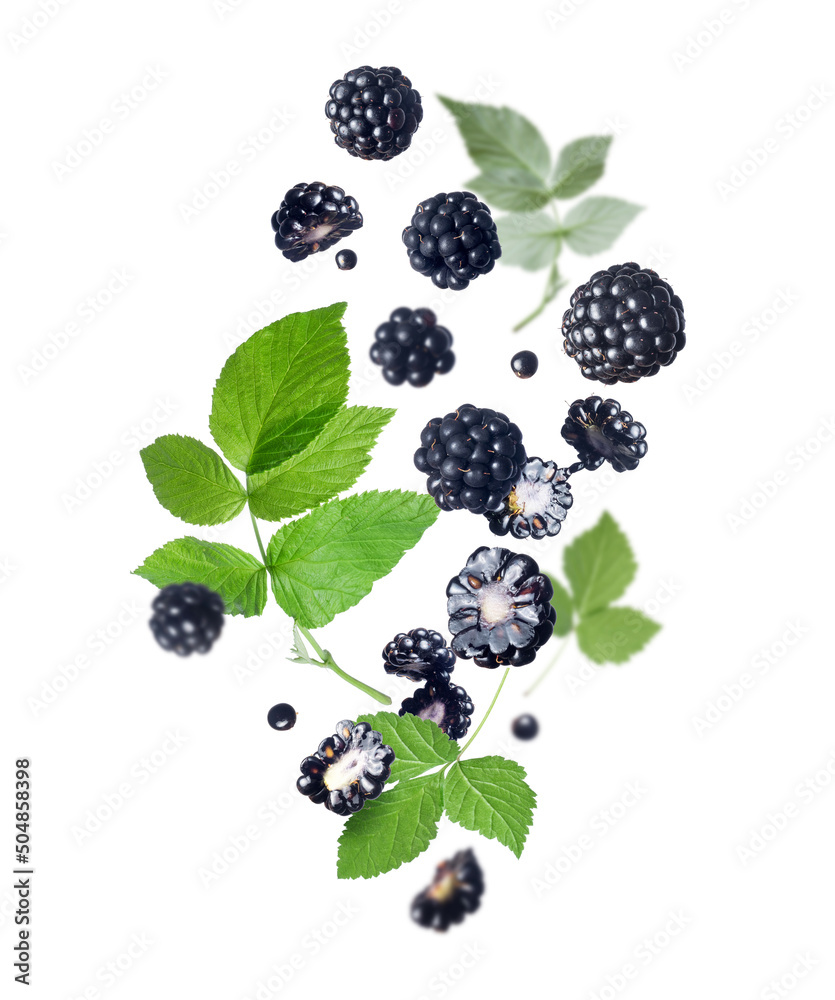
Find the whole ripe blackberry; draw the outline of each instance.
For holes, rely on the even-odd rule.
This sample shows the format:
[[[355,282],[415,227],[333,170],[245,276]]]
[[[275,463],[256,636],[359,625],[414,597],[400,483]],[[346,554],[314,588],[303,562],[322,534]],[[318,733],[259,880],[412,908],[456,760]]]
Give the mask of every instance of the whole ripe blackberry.
[[[149,621],[150,628],[158,644],[167,651],[172,651],[181,656],[187,656],[194,652],[206,654],[220,634],[224,623],[225,604],[220,595],[200,584],[187,582],[182,584],[171,584],[161,590],[152,603],[153,614]]]
[[[437,324],[436,314],[428,308],[410,309],[402,307],[393,311],[388,320],[380,325],[375,332],[375,341],[370,350],[370,356],[373,362],[383,367],[383,376],[391,385],[400,385],[406,380],[415,387],[427,386],[436,374],[447,374],[455,364],[455,356],[451,348],[453,341],[451,333],[444,327]]]
[[[347,73],[332,84],[325,109],[336,144],[354,156],[367,160],[389,160],[408,149],[423,117],[423,110],[419,93],[398,67],[383,67],[376,69],[369,66],[362,66]]]
[[[422,687],[417,689],[413,695],[404,699],[398,714],[402,716],[408,713],[434,722],[452,739],[462,739],[469,729],[474,708],[473,703],[467,693],[462,687],[450,684],[438,678],[429,681]]]
[[[301,261],[311,254],[330,248],[351,232],[362,227],[363,219],[356,200],[352,196],[347,196],[341,187],[328,186],[321,182],[309,184],[301,182],[287,192],[278,210],[272,216],[272,227],[275,232],[275,244],[287,259],[296,262]]]
[[[342,816],[357,812],[366,800],[378,797],[390,775],[391,765],[395,758],[392,748],[382,743],[382,736],[367,723],[354,724],[351,720],[343,720],[337,724],[335,733],[321,742],[315,754],[307,757],[300,763],[301,776],[297,781],[298,790],[316,804],[323,803],[328,809]]]
[[[608,384],[635,382],[642,377],[656,375],[660,367],[670,365],[685,345],[685,321],[681,299],[654,270],[630,262],[597,272],[574,292],[562,322],[565,352],[576,361],[585,377]]]
[[[499,510],[519,476],[520,468],[526,459],[521,430],[503,413],[487,408],[479,409],[470,404],[465,404],[444,417],[431,419],[421,434],[421,446],[414,454],[414,464],[418,470],[427,474],[427,490],[441,510],[467,509],[476,514]]]
[[[398,633],[383,649],[384,668],[387,673],[407,678],[415,682],[424,681],[428,679],[448,682],[455,665],[456,657],[441,634],[435,631],[422,628],[416,628],[407,633]]]
[[[558,534],[573,500],[568,481],[569,473],[567,469],[560,468],[553,462],[544,462],[539,458],[531,456],[522,467],[519,478],[499,511],[487,513],[492,533],[502,536],[508,533],[519,539],[530,538],[540,539]]]
[[[479,907],[484,889],[483,872],[476,860],[472,849],[457,852],[452,858],[438,865],[432,884],[416,896],[411,905],[411,916],[419,925],[439,931],[446,931],[451,924],[461,923],[467,914],[475,912]]]
[[[597,395],[572,403],[561,431],[563,438],[577,450],[579,459],[587,470],[594,470],[607,460],[617,472],[634,470],[647,452],[646,429],[641,423],[634,421],[630,413],[621,409],[620,403],[612,399],[603,400]]]
[[[523,714],[515,719],[512,724],[512,732],[515,737],[522,740],[530,740],[536,737],[539,731],[539,725],[537,720],[533,715],[527,714]]]
[[[492,270],[502,251],[490,209],[472,193],[466,192],[440,193],[418,204],[409,226],[404,229],[402,239],[408,249],[411,266],[420,273],[430,277],[437,287],[461,290],[467,287],[470,281]]]
[[[470,557],[458,576],[451,579],[446,590],[448,598],[449,628],[454,637],[451,645],[456,654],[464,658],[474,658],[476,665],[492,669],[501,666],[520,666],[532,662],[539,648],[551,638],[557,614],[550,603],[554,588],[547,576],[540,574],[538,564],[531,558],[500,547],[480,547]]]

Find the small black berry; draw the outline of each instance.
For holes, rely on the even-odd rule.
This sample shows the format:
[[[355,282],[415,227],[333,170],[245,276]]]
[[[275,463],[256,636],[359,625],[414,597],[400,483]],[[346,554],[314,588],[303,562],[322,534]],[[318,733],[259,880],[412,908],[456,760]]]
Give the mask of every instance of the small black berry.
[[[528,379],[537,373],[539,361],[536,353],[525,350],[516,353],[511,360],[511,370],[521,379]]]
[[[148,623],[156,640],[163,649],[187,656],[194,652],[207,653],[220,634],[224,623],[225,604],[220,595],[200,584],[188,582],[181,584],[171,584],[161,590],[152,603],[153,614]]]
[[[451,348],[453,341],[452,335],[445,327],[438,325],[435,313],[427,308],[412,309],[401,307],[392,311],[389,320],[380,325],[375,332],[375,341],[370,350],[370,356],[373,362],[382,366],[384,379],[392,385],[399,385],[406,381],[417,388],[428,385],[436,374],[447,374],[455,364],[455,356]]]
[[[352,250],[348,249],[340,250],[336,255],[336,261],[337,267],[341,270],[351,270],[356,266],[358,258],[356,253]]]
[[[617,472],[634,470],[647,452],[646,429],[641,423],[634,421],[630,413],[621,409],[620,404],[615,400],[591,396],[572,403],[561,431],[563,438],[577,450],[579,459],[587,470],[597,469],[604,461],[608,461]]]
[[[557,535],[566,516],[573,503],[573,498],[568,481],[569,470],[560,468],[553,462],[543,462],[540,458],[530,457],[522,466],[519,477],[500,510],[486,513],[492,533],[502,536],[508,533],[519,539],[532,537],[538,539]]]
[[[287,703],[280,703],[271,707],[268,713],[267,720],[271,728],[280,731],[284,731],[293,728],[296,722],[297,713],[293,707]]]
[[[329,248],[349,233],[362,227],[363,219],[356,201],[353,197],[346,195],[342,188],[318,182],[307,184],[300,182],[287,192],[278,210],[272,216],[272,227],[275,232],[275,243],[284,256],[295,263],[312,254]]]
[[[397,67],[379,67],[362,66],[347,73],[332,84],[325,108],[335,143],[353,156],[366,160],[389,160],[407,150],[424,115],[419,92],[412,87],[411,82]]]
[[[468,849],[455,854],[453,858],[438,865],[432,884],[416,896],[411,905],[411,916],[419,925],[439,931],[446,931],[451,924],[461,923],[466,915],[474,912],[479,908],[484,889],[483,872],[476,860],[472,850]]]
[[[382,649],[386,673],[404,677],[416,682],[428,680],[449,681],[450,673],[454,670],[456,659],[454,652],[449,649],[443,636],[438,632],[417,627],[408,633],[399,633]]]
[[[417,689],[413,695],[403,700],[398,714],[403,717],[406,713],[435,722],[451,739],[462,739],[470,728],[474,705],[466,692],[461,686],[451,685],[439,678],[428,681],[426,685]]]
[[[538,734],[539,726],[537,719],[533,715],[527,714],[523,714],[515,719],[512,724],[512,732],[515,737],[522,740],[531,740]]]

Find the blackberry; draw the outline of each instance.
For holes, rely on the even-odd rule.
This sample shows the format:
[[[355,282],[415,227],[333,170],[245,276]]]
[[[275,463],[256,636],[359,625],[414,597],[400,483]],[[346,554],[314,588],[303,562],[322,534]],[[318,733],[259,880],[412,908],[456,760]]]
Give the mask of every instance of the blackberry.
[[[416,628],[407,633],[399,633],[384,647],[382,655],[385,662],[385,669],[387,673],[407,678],[416,682],[435,679],[448,682],[457,658],[440,633],[422,628]]]
[[[634,421],[630,413],[622,410],[619,403],[612,399],[603,400],[596,395],[572,403],[561,431],[563,438],[576,449],[584,468],[594,471],[606,460],[619,472],[635,469],[647,452],[646,429],[641,423]]]
[[[370,350],[370,356],[373,362],[383,367],[383,376],[391,385],[399,385],[408,380],[412,386],[421,387],[428,385],[436,374],[447,374],[455,364],[455,356],[451,348],[453,339],[448,329],[437,324],[437,318],[434,312],[428,308],[410,309],[402,307],[393,311],[388,320],[380,325],[375,332],[375,341]]]
[[[537,373],[539,362],[537,355],[533,352],[525,350],[516,353],[511,360],[511,370],[521,379],[528,379]]]
[[[558,468],[555,462],[544,462],[539,458],[531,456],[522,467],[519,478],[499,511],[486,514],[489,520],[491,532],[498,535],[512,534],[516,538],[522,539],[531,537],[538,539],[557,535],[573,501],[568,480],[570,470]]]
[[[533,716],[529,714],[523,714],[515,719],[512,724],[512,732],[515,737],[521,740],[530,740],[536,737],[539,731],[539,725],[537,719]]]
[[[390,774],[390,769],[395,756],[393,749],[382,743],[382,736],[367,723],[354,724],[351,720],[343,720],[337,724],[335,733],[321,742],[315,754],[307,757],[300,763],[301,776],[297,781],[298,790],[316,804],[324,803],[325,807],[341,816],[360,810],[366,800],[379,797]]]
[[[149,621],[150,628],[158,644],[167,651],[172,651],[181,656],[187,656],[194,652],[206,654],[220,634],[224,623],[225,604],[220,595],[200,584],[187,582],[182,584],[171,584],[162,589],[152,603],[153,614]]]
[[[502,251],[495,225],[488,207],[473,194],[465,191],[438,194],[418,204],[409,226],[404,229],[402,239],[408,249],[411,266],[420,273],[430,277],[437,287],[456,291],[466,288],[471,280],[492,270]]]
[[[520,468],[526,459],[521,430],[503,413],[488,408],[480,409],[470,404],[464,404],[444,417],[431,419],[421,434],[421,446],[414,454],[414,464],[418,470],[427,474],[427,490],[441,510],[467,509],[476,514],[499,510],[519,476]]]
[[[280,703],[271,707],[268,713],[267,720],[271,728],[280,731],[284,731],[293,728],[296,722],[297,713],[293,707],[287,703]]]
[[[551,638],[557,614],[550,603],[554,588],[547,576],[540,574],[538,564],[530,556],[517,554],[505,548],[482,546],[472,554],[458,576],[451,579],[446,590],[448,598],[449,628],[454,637],[451,645],[455,653],[464,658],[474,658],[477,665],[491,669],[500,666],[521,666],[531,662],[539,648]]]
[[[338,269],[343,270],[351,270],[356,266],[358,258],[356,253],[348,248],[337,252],[335,259]]]
[[[562,322],[565,352],[576,361],[585,377],[608,384],[636,382],[641,377],[656,375],[660,367],[670,365],[685,345],[685,321],[681,299],[667,282],[663,281],[654,270],[630,262],[596,272],[589,280],[574,291]]]
[[[442,731],[452,739],[462,739],[470,727],[474,706],[467,693],[462,687],[449,684],[441,679],[433,679],[415,691],[414,695],[404,699],[398,714],[402,716],[408,713],[423,719],[428,719],[436,723]]]
[[[415,897],[411,906],[411,916],[419,925],[439,931],[446,931],[451,924],[461,923],[467,914],[475,912],[479,907],[484,889],[483,873],[471,849],[457,852],[452,858],[438,865],[432,884]]]
[[[357,202],[353,197],[347,196],[342,188],[318,182],[307,184],[301,182],[287,192],[278,210],[272,217],[272,227],[275,232],[275,244],[287,259],[297,262],[316,252],[328,249],[349,233],[362,227],[363,221]]]
[[[389,160],[408,149],[423,117],[423,110],[419,93],[398,67],[379,67],[362,66],[347,73],[332,84],[325,109],[336,144],[354,156],[364,160]]]

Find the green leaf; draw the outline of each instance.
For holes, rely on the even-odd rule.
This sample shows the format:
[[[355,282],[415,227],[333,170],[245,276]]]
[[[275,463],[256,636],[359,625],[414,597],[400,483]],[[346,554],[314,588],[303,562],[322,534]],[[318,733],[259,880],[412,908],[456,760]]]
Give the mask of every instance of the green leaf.
[[[518,763],[496,756],[463,760],[453,765],[448,772],[444,785],[444,807],[449,818],[468,829],[498,841],[508,847],[517,857],[521,857],[537,797],[524,780],[526,773]]]
[[[460,751],[458,744],[447,736],[436,723],[407,713],[402,717],[392,712],[379,712],[373,715],[360,716],[357,721],[367,722],[382,735],[384,744],[391,746],[396,756],[390,773],[393,780],[408,780],[434,767],[453,762]]]
[[[573,610],[571,596],[564,586],[550,574],[546,573],[553,586],[554,592],[551,603],[556,612],[556,622],[554,628],[554,634],[560,638],[570,633],[572,626]]]
[[[347,397],[349,366],[346,335],[341,320],[347,304],[339,304],[287,316],[255,333],[236,350],[227,361],[215,385],[210,423],[212,435],[231,464],[251,474],[272,468],[303,450],[338,412]]]
[[[267,550],[268,566],[276,599],[285,612],[307,628],[323,627],[338,614],[357,603],[370,591],[374,581],[388,574],[406,551],[417,543],[423,533],[435,520],[439,512],[431,497],[410,492],[393,491],[381,492],[371,491],[332,501],[281,527],[273,536]]]
[[[560,251],[561,243],[561,230],[559,224],[551,217],[544,212],[504,216],[497,220],[496,225],[503,252],[501,261],[512,266],[519,266],[527,270],[538,270],[551,264]]]
[[[527,170],[518,169],[496,169],[482,174],[467,183],[467,187],[471,189],[493,208],[519,212],[529,212],[543,207],[550,199],[550,194],[541,178]]]
[[[508,169],[523,169],[545,180],[549,171],[551,159],[549,149],[538,129],[527,119],[510,108],[460,102],[439,95],[440,102],[453,114],[469,154],[483,173]]]
[[[513,331],[517,332],[539,316],[553,300],[566,283],[560,276],[556,260],[555,260],[551,267],[542,300],[535,310],[513,327]]]
[[[337,873],[339,878],[371,878],[397,868],[421,854],[437,834],[437,825],[442,813],[441,771],[432,775],[401,782],[390,791],[384,792],[378,799],[367,802],[362,809],[349,818],[339,839]]]
[[[367,465],[378,434],[395,413],[395,409],[355,406],[341,409],[320,434],[302,451],[273,470],[251,476],[248,483],[250,509],[255,516],[267,520],[275,521],[300,513],[318,505],[353,486]]]
[[[580,194],[596,182],[603,174],[607,155],[612,140],[612,136],[591,136],[578,139],[564,146],[560,152],[551,180],[551,195],[558,198],[571,198]]]
[[[637,566],[631,547],[626,537],[608,512],[604,513],[595,526],[578,536],[564,551],[563,561],[564,571],[572,590],[573,605],[581,618],[603,608],[621,596],[634,578]]]
[[[577,627],[577,641],[581,651],[595,663],[622,663],[641,650],[662,627],[636,609],[625,607],[609,607],[595,612],[581,619]]]
[[[246,502],[246,495],[242,486],[218,453],[195,438],[171,434],[162,436],[140,451],[146,473],[159,503],[176,516],[189,523],[201,525],[214,525],[231,520],[241,512]]]
[[[608,249],[629,223],[642,209],[642,207],[619,199],[608,197],[589,197],[575,205],[566,215],[564,221],[564,235],[567,243],[577,253],[589,255]]]
[[[167,543],[153,553],[134,572],[160,588],[175,583],[193,582],[202,584],[221,595],[226,605],[226,612],[233,615],[242,614],[246,617],[261,614],[265,606],[267,591],[265,568],[256,558],[243,551],[227,544],[212,543],[188,536]]]

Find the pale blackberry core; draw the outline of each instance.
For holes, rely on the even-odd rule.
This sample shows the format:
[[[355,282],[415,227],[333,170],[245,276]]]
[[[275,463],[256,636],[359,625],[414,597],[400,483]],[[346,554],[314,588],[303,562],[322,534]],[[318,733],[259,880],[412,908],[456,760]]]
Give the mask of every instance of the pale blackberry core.
[[[270,727],[279,731],[285,731],[293,728],[296,722],[297,714],[294,708],[287,703],[280,703],[271,707],[267,716],[267,720]]]
[[[646,428],[638,422],[613,399],[604,400],[597,396],[591,396],[583,400],[577,400],[570,406],[567,417],[561,431],[563,438],[577,450],[579,459],[587,470],[595,470],[606,460],[619,472],[635,469],[647,452]]]
[[[531,351],[523,350],[515,354],[511,360],[511,369],[518,378],[523,379],[531,378],[537,372],[539,363],[537,355]]]
[[[483,873],[471,848],[457,853],[450,859],[438,865],[432,884],[415,897],[411,906],[411,916],[419,925],[438,931],[446,931],[451,924],[461,923],[467,914],[475,912],[479,908],[484,890]]]
[[[443,636],[438,632],[422,628],[416,628],[407,633],[398,633],[383,649],[384,668],[387,673],[407,678],[416,682],[428,680],[449,681],[450,673],[454,670],[456,659],[454,652],[448,647]]]
[[[181,656],[187,656],[195,652],[203,654],[207,653],[221,633],[224,621],[225,604],[220,595],[200,584],[188,582],[181,584],[171,584],[161,590],[152,603],[152,616],[149,621],[150,628],[158,644],[167,651],[172,651]]]
[[[560,468],[553,462],[543,462],[540,458],[532,457],[523,464],[519,477],[500,510],[487,514],[492,532],[500,536],[508,533],[519,539],[529,538],[540,539],[558,534],[569,510],[573,503],[573,498],[568,480],[569,474],[568,469]]]
[[[341,187],[328,186],[321,182],[309,184],[301,182],[287,192],[279,208],[272,217],[272,227],[275,232],[275,243],[284,256],[294,262],[301,261],[311,254],[330,248],[345,236],[362,227],[363,219],[356,200],[346,194]]]
[[[436,314],[428,308],[410,309],[404,306],[393,311],[388,320],[380,325],[375,332],[375,341],[370,350],[370,357],[374,363],[382,366],[384,379],[392,385],[399,385],[406,381],[416,387],[423,387],[431,382],[435,374],[447,374],[455,364],[455,355],[451,349],[453,338],[449,330],[438,324]]]
[[[379,67],[362,66],[347,73],[332,84],[325,109],[336,144],[354,156],[366,160],[389,160],[408,149],[423,117],[423,110],[419,93],[397,67]]]
[[[402,716],[408,713],[434,722],[452,739],[462,739],[470,727],[474,706],[466,691],[461,686],[451,685],[442,679],[438,678],[429,681],[412,695],[403,700],[398,714]]]

